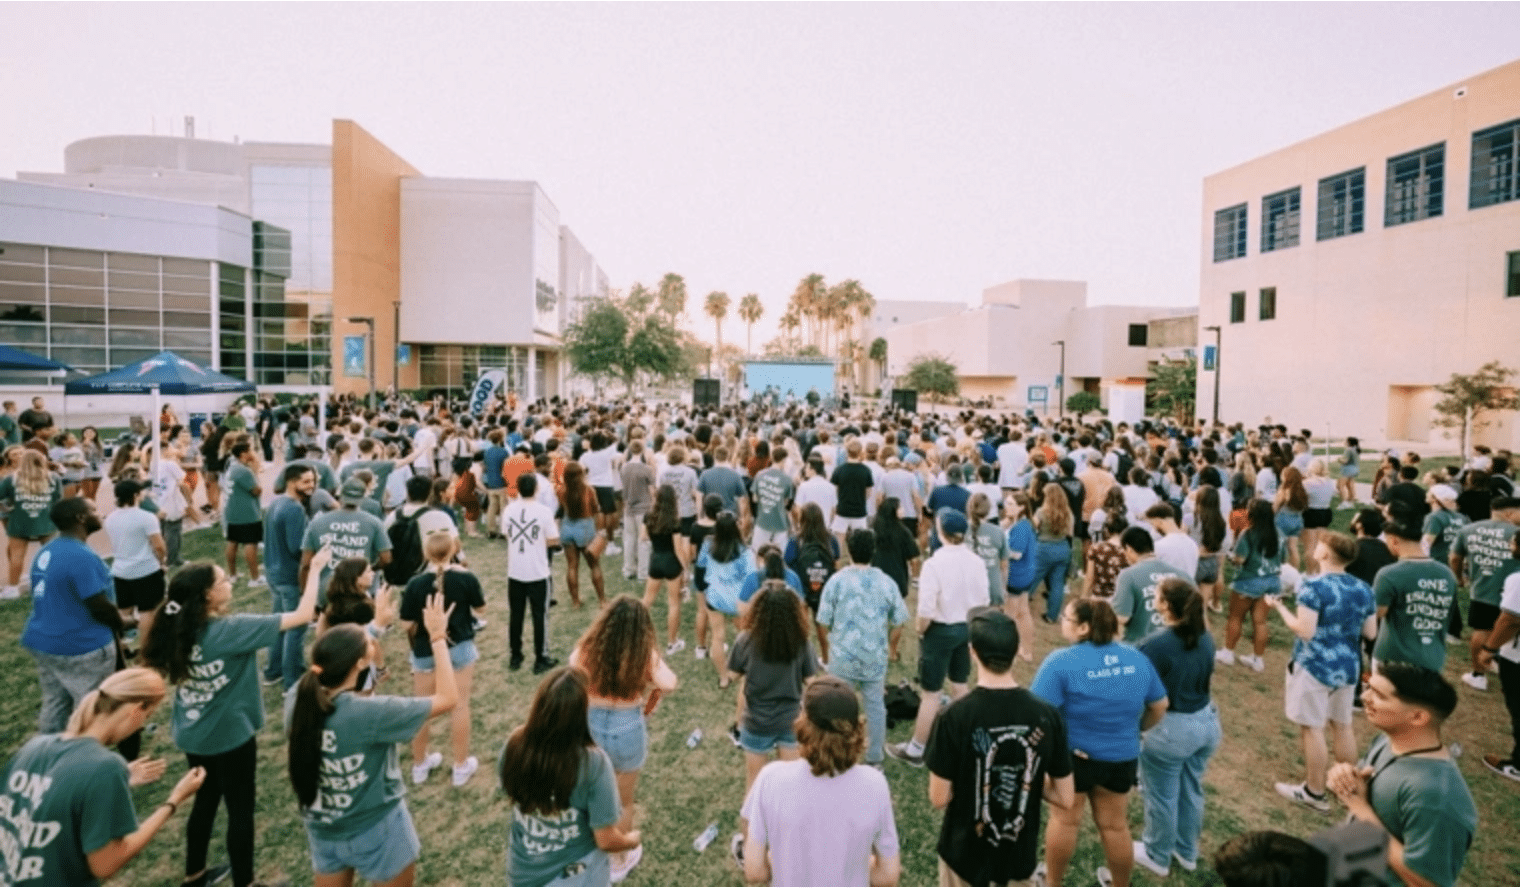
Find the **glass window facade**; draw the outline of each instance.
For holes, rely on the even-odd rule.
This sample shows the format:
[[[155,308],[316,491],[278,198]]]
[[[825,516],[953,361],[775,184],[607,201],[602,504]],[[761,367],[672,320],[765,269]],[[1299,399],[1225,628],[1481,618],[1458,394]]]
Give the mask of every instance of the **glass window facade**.
[[[261,221],[255,224],[255,265],[253,287],[252,372],[257,383],[287,385],[326,385],[331,383],[332,341],[332,169],[327,166],[256,164],[249,169],[252,215]]]
[[[1362,232],[1364,228],[1365,188],[1365,167],[1322,179],[1318,183],[1317,240],[1326,240]]]
[[[508,387],[521,391],[521,385],[525,384],[524,349],[497,345],[425,345],[417,346],[420,385],[425,389],[440,388],[461,388],[474,384],[481,370],[506,368],[508,372]]]
[[[1247,235],[1248,207],[1245,203],[1218,211],[1215,215],[1214,228],[1213,261],[1219,262],[1245,256],[1247,251]]]
[[[1520,118],[1473,133],[1472,139],[1469,208],[1474,209],[1520,199]]]
[[[1444,185],[1444,143],[1391,158],[1387,162],[1385,205],[1385,227],[1441,216],[1443,211]]]
[[[1262,253],[1298,246],[1300,238],[1301,200],[1301,188],[1296,187],[1263,197],[1261,243]]]
[[[34,245],[3,243],[0,254],[0,342],[68,363],[87,373],[100,373],[170,348],[191,361],[212,366],[211,314],[214,303],[211,262],[154,256],[74,250]],[[241,365],[234,365],[230,372],[240,374]]]

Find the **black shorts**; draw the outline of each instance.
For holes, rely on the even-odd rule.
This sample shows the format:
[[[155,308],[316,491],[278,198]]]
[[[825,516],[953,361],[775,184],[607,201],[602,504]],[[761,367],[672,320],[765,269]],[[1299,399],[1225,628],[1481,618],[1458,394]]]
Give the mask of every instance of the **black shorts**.
[[[617,506],[617,496],[613,487],[593,487],[596,496],[600,512],[603,514],[614,514],[618,511]]]
[[[689,539],[693,536],[693,529],[696,523],[696,516],[689,516],[679,518],[679,534]]]
[[[1468,626],[1475,631],[1490,631],[1495,626],[1501,609],[1497,606],[1480,601],[1472,600],[1469,605]]]
[[[240,544],[250,544],[254,545],[263,542],[263,525],[261,521],[242,524],[228,524],[226,534],[226,542]]]
[[[1303,510],[1304,529],[1319,529],[1331,527],[1333,512],[1328,508],[1322,509],[1311,508]]]
[[[1075,790],[1078,794],[1084,794],[1099,786],[1113,793],[1123,794],[1132,790],[1137,783],[1138,759],[1121,762],[1105,762],[1079,756],[1074,754],[1072,758]]]
[[[142,611],[152,610],[164,600],[166,589],[166,581],[165,572],[161,569],[147,576],[135,579],[113,578],[113,583],[117,606],[120,610],[136,609]]]
[[[916,541],[919,529],[919,519],[916,515],[912,517],[900,517],[900,521],[909,531],[912,536]]]

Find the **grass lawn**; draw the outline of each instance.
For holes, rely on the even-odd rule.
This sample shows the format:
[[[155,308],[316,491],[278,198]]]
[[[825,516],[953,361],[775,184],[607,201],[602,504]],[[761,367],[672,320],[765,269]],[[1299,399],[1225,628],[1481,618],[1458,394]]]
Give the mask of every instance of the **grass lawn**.
[[[734,714],[733,691],[719,691],[711,662],[694,660],[689,649],[671,663],[683,682],[650,719],[650,755],[638,793],[646,855],[627,881],[631,885],[726,885],[743,882],[727,855],[727,836],[735,829],[743,788],[743,756],[723,735]],[[523,718],[536,681],[529,669],[514,673],[506,669],[507,604],[501,543],[471,540],[466,549],[487,591],[490,624],[477,639],[482,651],[473,694],[474,749],[484,766],[465,788],[453,789],[444,767],[423,787],[408,787],[410,807],[424,846],[416,875],[419,884],[503,884],[508,814],[489,770],[505,737]],[[1278,798],[1272,781],[1302,778],[1297,731],[1282,716],[1283,671],[1291,649],[1288,631],[1274,622],[1266,672],[1260,675],[1240,667],[1221,667],[1214,680],[1214,696],[1221,709],[1226,738],[1208,773],[1203,863],[1193,875],[1177,869],[1164,883],[1139,870],[1139,884],[1218,885],[1207,858],[1222,841],[1242,831],[1266,827],[1305,836],[1333,824],[1345,811],[1325,818]],[[1485,695],[1458,684],[1462,702],[1445,735],[1466,748],[1460,764],[1477,801],[1482,823],[1461,878],[1464,884],[1515,884],[1520,878],[1516,823],[1520,821],[1520,787],[1489,774],[1480,762],[1481,753],[1508,750],[1508,722],[1496,681]],[[278,722],[278,689],[264,689],[269,721],[259,740],[258,880],[270,884],[311,884],[308,845],[285,774],[285,743]],[[903,850],[903,885],[929,885],[937,882],[935,846],[941,817],[927,805],[927,773],[891,759],[886,762]],[[0,652],[0,669],[14,681],[3,702],[0,742],[7,757],[33,732],[39,699],[31,660],[17,643]],[[114,883],[145,885],[176,884],[183,874],[183,832],[186,818],[183,810]],[[138,791],[139,810],[146,814],[185,769],[167,733],[167,705],[156,716],[157,729],[145,741],[145,753],[170,759],[170,773],[159,785]],[[573,610],[558,578],[559,605],[550,612],[554,654],[562,659],[591,619],[591,610]],[[381,691],[405,695],[411,692],[404,638],[394,632],[384,639],[390,674]],[[1085,825],[1070,875],[1073,884],[1094,884],[1093,869],[1103,861],[1091,822]],[[185,539],[186,558],[209,557],[221,547],[214,532],[196,532]],[[0,627],[17,638],[29,608],[16,602],[0,609]],[[268,594],[238,586],[235,610],[267,612]],[[622,580],[617,556],[608,559],[608,594],[636,593],[632,583]],[[910,678],[917,651],[908,637],[902,664],[893,664],[888,682]],[[1037,658],[1062,643],[1055,628],[1041,624],[1034,645]],[[720,839],[698,855],[691,841],[713,820],[720,824]],[[447,749],[446,717],[435,722],[434,749]],[[1467,650],[1450,652],[1448,675],[1455,682]],[[686,750],[685,737],[700,726],[708,738],[695,750]],[[1142,817],[1138,796],[1131,804],[1132,831],[1138,836]],[[211,861],[225,860],[220,828],[212,846]],[[1357,735],[1363,749],[1373,733],[1358,716]],[[889,740],[905,740],[911,726],[898,725]],[[1022,684],[1033,678],[1029,667],[1019,665],[1016,674]],[[692,644],[692,614],[686,614],[685,637]],[[663,626],[663,604],[658,604],[655,625]],[[1222,619],[1214,617],[1216,638],[1223,632]],[[403,771],[411,764],[409,751],[402,751]],[[595,601],[588,584],[581,597]],[[1350,512],[1336,515],[1343,526]]]

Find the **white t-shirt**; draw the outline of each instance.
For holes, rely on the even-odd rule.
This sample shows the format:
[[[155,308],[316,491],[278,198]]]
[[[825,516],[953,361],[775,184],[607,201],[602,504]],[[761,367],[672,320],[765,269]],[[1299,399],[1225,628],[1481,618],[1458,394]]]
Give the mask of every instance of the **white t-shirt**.
[[[1502,589],[1500,606],[1503,611],[1520,614],[1520,573],[1513,573],[1506,578]],[[1520,634],[1500,648],[1499,656],[1511,662],[1520,663]]]
[[[543,580],[551,576],[547,549],[548,541],[559,537],[552,510],[537,501],[518,498],[510,501],[503,509],[501,531],[508,541],[508,579],[524,582]]]
[[[837,490],[826,476],[813,476],[799,485],[793,502],[799,510],[808,503],[814,503],[818,505],[827,521],[831,519],[837,507]]]
[[[988,570],[982,558],[962,544],[942,546],[924,562],[920,574],[917,616],[947,624],[966,623],[969,609],[989,604]]]
[[[421,453],[412,464],[416,469],[431,471],[434,465],[435,451],[437,447],[437,436],[430,426],[422,426],[413,437],[413,447]]]
[[[1023,471],[1028,462],[1028,451],[1022,441],[1010,441],[1000,446],[997,450],[997,458],[999,465],[999,486],[1007,488],[1015,488],[1021,486],[1017,478]]]
[[[858,764],[841,774],[829,777],[814,776],[806,759],[771,762],[760,770],[743,804],[740,815],[748,819],[750,839],[770,849],[773,885],[868,885],[871,851],[882,857],[898,856],[900,852],[889,787],[883,774],[873,768]]]
[[[1131,524],[1142,525],[1146,524],[1145,514],[1148,509],[1160,501],[1159,497],[1151,488],[1129,484],[1122,486],[1128,520]]]
[[[161,460],[152,490],[152,497],[162,512],[164,520],[174,521],[183,519],[188,505],[180,487],[186,476],[185,470],[176,462],[171,460]]]
[[[583,452],[578,460],[586,471],[586,483],[593,487],[616,487],[617,480],[613,465],[618,454],[614,445],[598,450]]]
[[[1199,544],[1185,533],[1163,534],[1154,544],[1156,558],[1174,568],[1190,579],[1196,575],[1200,552]]]
[[[150,537],[160,533],[159,521],[155,515],[139,507],[117,508],[104,519],[104,527],[111,541],[114,556],[111,566],[112,577],[130,580],[143,578],[160,569],[160,563],[149,542]]]

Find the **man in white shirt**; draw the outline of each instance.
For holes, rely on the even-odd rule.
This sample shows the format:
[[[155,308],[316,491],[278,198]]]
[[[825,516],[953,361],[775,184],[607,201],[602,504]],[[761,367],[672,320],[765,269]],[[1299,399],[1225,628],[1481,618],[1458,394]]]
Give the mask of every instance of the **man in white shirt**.
[[[1173,507],[1168,503],[1156,502],[1145,511],[1144,517],[1157,537],[1154,546],[1155,555],[1162,562],[1176,569],[1185,577],[1190,579],[1196,576],[1200,552],[1199,544],[1179,527]]]
[[[822,458],[816,455],[809,458],[806,471],[806,479],[798,486],[794,502],[793,522],[795,526],[800,520],[801,508],[810,503],[818,505],[822,512],[826,522],[831,521],[837,508],[838,495],[835,486],[830,482],[826,465]]]
[[[981,557],[963,544],[968,527],[965,514],[945,507],[936,516],[936,529],[942,544],[924,563],[920,572],[916,626],[920,637],[920,704],[912,738],[906,743],[888,745],[887,753],[916,767],[923,767],[925,744],[940,707],[940,693],[948,677],[951,699],[958,699],[966,694],[971,665],[968,642],[967,616],[970,610],[990,603],[987,569]]]
[[[435,459],[438,442],[439,420],[435,416],[429,418],[426,424],[419,428],[413,437],[413,447],[417,454],[412,464],[414,473],[431,478],[436,475]]]
[[[546,623],[550,578],[548,548],[559,544],[558,530],[552,510],[535,499],[540,478],[536,473],[524,473],[516,481],[517,496],[503,509],[501,531],[508,543],[509,645],[510,652],[509,669],[518,670],[524,662],[522,641],[525,606],[531,610],[533,619],[535,662],[532,670],[538,675],[556,666],[558,661],[548,656]]]
[[[1022,433],[1016,430],[1010,430],[1009,439],[997,449],[997,458],[999,470],[999,486],[1006,492],[1020,488],[1019,478],[1027,465],[1029,457],[1028,451],[1022,440]]]

